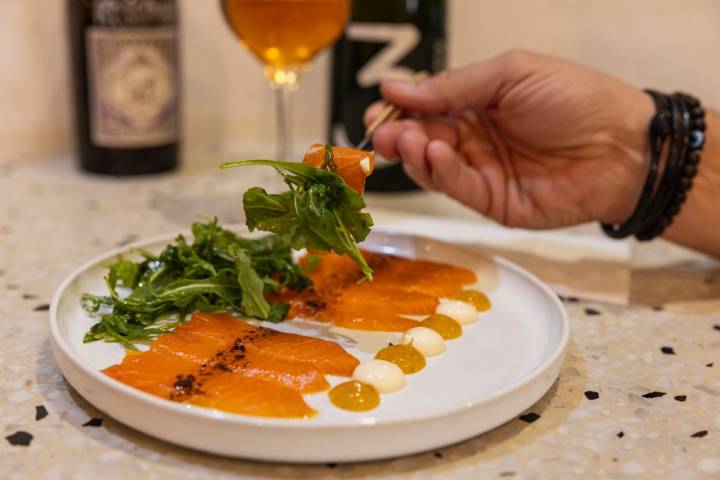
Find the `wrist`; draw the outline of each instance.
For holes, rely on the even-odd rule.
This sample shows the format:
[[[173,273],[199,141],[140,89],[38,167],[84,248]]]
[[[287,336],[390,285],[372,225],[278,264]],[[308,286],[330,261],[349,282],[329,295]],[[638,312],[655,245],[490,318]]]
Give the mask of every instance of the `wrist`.
[[[652,97],[645,92],[637,89],[636,92],[629,104],[626,113],[626,121],[618,136],[618,141],[623,145],[629,159],[636,164],[646,167],[648,162],[649,146],[649,130],[652,119],[656,112],[656,109]],[[639,179],[638,183],[642,183],[643,179]]]
[[[705,147],[698,165],[698,171],[685,203],[672,224],[663,235],[664,238],[716,256],[720,256],[720,216],[718,212],[718,202],[720,198],[720,119],[716,113],[707,110],[706,115],[706,140]]]
[[[613,224],[622,224],[631,216],[638,202],[648,171],[650,155],[649,127],[655,112],[655,108],[652,98],[641,90],[633,89],[633,94],[627,96],[624,102],[623,117],[619,120],[613,142],[613,152],[610,161],[620,165],[617,174],[617,189],[614,198],[610,199],[608,206],[596,219],[602,223]]]
[[[669,95],[649,90],[645,90],[653,99],[656,112],[652,119],[649,130],[650,163],[641,191],[640,196],[630,217],[622,223],[602,224],[603,230],[613,238],[624,238],[631,235],[642,241],[650,240],[663,234],[682,208],[688,196],[697,172],[703,146],[706,128],[705,113],[700,101],[691,96],[679,92]],[[661,161],[663,157],[667,158],[661,167]]]

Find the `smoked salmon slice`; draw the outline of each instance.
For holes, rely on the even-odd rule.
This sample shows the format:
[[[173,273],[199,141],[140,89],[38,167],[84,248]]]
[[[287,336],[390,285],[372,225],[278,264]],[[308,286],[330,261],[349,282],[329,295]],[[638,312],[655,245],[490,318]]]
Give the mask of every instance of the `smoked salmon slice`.
[[[350,376],[359,362],[356,358],[349,354],[336,343],[320,339],[293,334],[260,327],[256,327],[227,313],[207,313],[199,312],[193,314],[192,321],[177,328],[174,334],[180,336],[167,338],[158,338],[156,345],[184,358],[191,358],[201,363],[208,360],[213,353],[228,348],[239,340],[248,353],[281,361],[288,361],[312,366],[324,374]]]
[[[146,352],[129,352],[121,363],[107,368],[104,372],[116,380],[160,397],[223,410],[254,415],[294,417],[306,417],[314,413],[304,402],[301,394],[327,390],[329,386],[324,374],[349,376],[359,362],[336,343],[255,326],[227,313],[195,313],[189,322],[178,327],[174,332],[160,335]],[[256,391],[237,394],[241,390],[251,388]]]
[[[226,351],[219,352],[200,365],[179,355],[152,349],[146,352],[129,352],[122,363],[105,369],[105,373],[119,381],[152,394],[165,397],[172,397],[175,393],[178,376],[183,377],[190,374],[201,380],[215,372],[233,372],[241,376],[288,387],[301,393],[313,393],[327,390],[330,386],[321,371],[309,364],[291,362],[254,355],[239,355],[232,347]]]
[[[380,285],[403,290],[419,292],[437,296],[449,295],[458,291],[465,285],[474,283],[478,280],[472,270],[425,260],[413,260],[392,256],[362,251],[363,256],[374,271],[374,281],[368,284]],[[315,256],[318,260],[314,261],[314,269],[309,269],[310,263],[308,255],[299,260],[301,265],[312,280],[315,290],[321,293],[354,284],[364,276],[355,263],[346,256],[329,253]]]
[[[279,360],[284,360],[313,366],[323,373],[332,375],[351,376],[359,361],[353,356],[347,353],[336,343],[320,339],[298,335],[279,332],[272,330],[266,329],[263,333],[245,340],[249,352]]]
[[[366,178],[371,174],[374,168],[374,152],[355,149],[347,147],[331,147],[333,154],[333,160],[335,171],[345,182],[350,187],[362,195],[364,190]],[[322,144],[312,144],[306,153],[304,158],[303,163],[310,166],[319,167],[326,167],[326,146]]]
[[[313,281],[313,290],[302,292],[287,292],[282,300],[291,304],[290,317],[313,318],[347,328],[367,330],[404,331],[417,325],[416,321],[402,317],[406,315],[426,315],[434,313],[441,297],[450,296],[462,290],[464,286],[477,282],[476,274],[472,270],[425,260],[413,260],[389,255],[362,251],[364,256],[374,272],[374,281],[358,283],[364,276],[356,264],[350,258],[332,253],[313,253],[300,259],[300,265]]]
[[[442,295],[454,293],[459,290],[465,285],[475,283],[477,279],[476,274],[472,270],[425,260],[411,260],[392,256],[381,268],[377,275],[380,279],[379,283],[386,284],[412,291],[416,291]]]
[[[121,382],[138,389],[154,395],[169,398],[174,394],[175,389],[174,384],[178,379],[178,375],[185,375],[198,369],[196,364],[180,357],[167,355],[161,352],[151,350],[146,352],[128,352],[120,364],[113,365],[103,370],[109,376]]]
[[[397,289],[387,285],[377,285],[370,283],[347,287],[332,303],[328,302],[335,311],[341,311],[357,313],[369,312],[402,315],[422,315],[434,313],[439,301],[437,297],[418,292]]]
[[[160,351],[186,359],[198,365],[205,363],[218,352],[230,347],[236,338],[242,338],[259,330],[258,328],[227,313],[210,314],[202,313],[194,313],[190,322],[177,327],[173,333],[160,335],[151,347],[151,350]]]
[[[229,412],[248,415],[291,418],[307,418],[314,415],[315,411],[306,404],[301,394],[287,387],[263,382],[229,373],[223,373],[206,380],[197,391],[189,395],[188,403]]]
[[[373,312],[355,313],[348,312],[327,310],[319,313],[317,319],[320,321],[328,321],[339,327],[362,330],[373,331],[400,332],[404,332],[413,327],[420,326],[420,322],[397,315]]]
[[[325,300],[315,289],[307,289],[301,292],[288,290],[279,295],[273,297],[272,301],[288,303],[290,308],[286,317],[290,319],[297,317],[304,318],[311,318],[315,316],[326,307]]]
[[[308,276],[313,282],[313,289],[320,294],[329,293],[355,283],[363,277],[363,273],[355,262],[346,255],[338,255],[334,253],[323,253],[319,254],[313,253],[304,256],[300,260],[300,265]],[[361,252],[368,263],[370,260],[366,252],[362,251]],[[316,260],[311,263],[311,259]]]
[[[280,359],[248,354],[239,364],[231,366],[232,371],[245,377],[268,382],[290,388],[301,393],[315,393],[329,389],[329,384],[322,372],[312,365],[304,363],[281,360]]]

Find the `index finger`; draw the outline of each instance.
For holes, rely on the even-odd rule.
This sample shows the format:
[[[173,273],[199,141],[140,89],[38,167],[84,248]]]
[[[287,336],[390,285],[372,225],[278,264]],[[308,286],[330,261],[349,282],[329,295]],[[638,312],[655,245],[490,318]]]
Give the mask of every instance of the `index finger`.
[[[387,107],[387,103],[381,100],[379,100],[369,105],[364,112],[363,121],[366,127],[372,124],[380,113]]]

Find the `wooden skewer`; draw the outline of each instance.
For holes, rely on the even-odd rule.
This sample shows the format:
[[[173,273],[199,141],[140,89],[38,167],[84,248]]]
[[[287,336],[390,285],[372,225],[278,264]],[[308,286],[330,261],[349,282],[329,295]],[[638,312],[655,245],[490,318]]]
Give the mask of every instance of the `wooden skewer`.
[[[357,149],[363,150],[370,141],[376,130],[383,124],[396,119],[401,115],[402,111],[400,108],[394,105],[388,105],[380,114],[371,125],[367,127],[363,140],[358,144]],[[430,75],[427,71],[421,71],[414,74],[412,78],[416,84],[425,79]]]

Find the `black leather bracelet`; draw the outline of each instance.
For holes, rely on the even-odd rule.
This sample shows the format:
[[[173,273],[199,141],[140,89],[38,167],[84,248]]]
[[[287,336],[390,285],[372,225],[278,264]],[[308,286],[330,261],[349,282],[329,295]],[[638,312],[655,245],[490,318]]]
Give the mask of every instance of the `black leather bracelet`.
[[[658,210],[654,215],[649,217],[648,227],[637,233],[636,237],[642,241],[650,240],[662,234],[679,212],[693,183],[693,179],[697,172],[697,164],[700,158],[700,152],[704,145],[704,111],[697,100],[685,94],[676,93],[672,97],[681,115],[678,120],[682,129],[682,135],[678,135],[679,149],[678,153],[679,171],[675,174],[668,190],[669,199],[663,208]]]
[[[679,212],[696,173],[705,139],[705,131],[704,112],[698,100],[686,94],[676,93],[670,96],[647,90],[653,98],[656,108],[656,113],[651,122],[649,130],[650,152],[650,165],[644,186],[634,212],[626,222],[620,225],[601,224],[604,232],[613,238],[624,238],[631,235],[642,241],[650,240],[662,234]],[[667,158],[664,168],[660,169],[662,153],[667,151]]]
[[[656,113],[651,120],[648,131],[650,147],[650,162],[647,176],[633,214],[621,225],[602,224],[603,231],[609,236],[616,239],[622,239],[634,234],[639,228],[640,224],[644,219],[653,199],[660,168],[660,162],[663,145],[672,131],[670,124],[671,119],[668,111],[667,98],[657,92],[647,89],[646,93],[651,96],[655,105]]]
[[[687,131],[682,113],[683,107],[677,99],[671,96],[669,100],[672,121],[671,123],[673,132],[670,139],[667,158],[660,183],[657,187],[655,196],[651,206],[635,235],[639,240],[648,240],[658,235],[666,226],[659,223],[674,197],[678,186],[678,180],[684,166],[684,146],[687,136]]]

